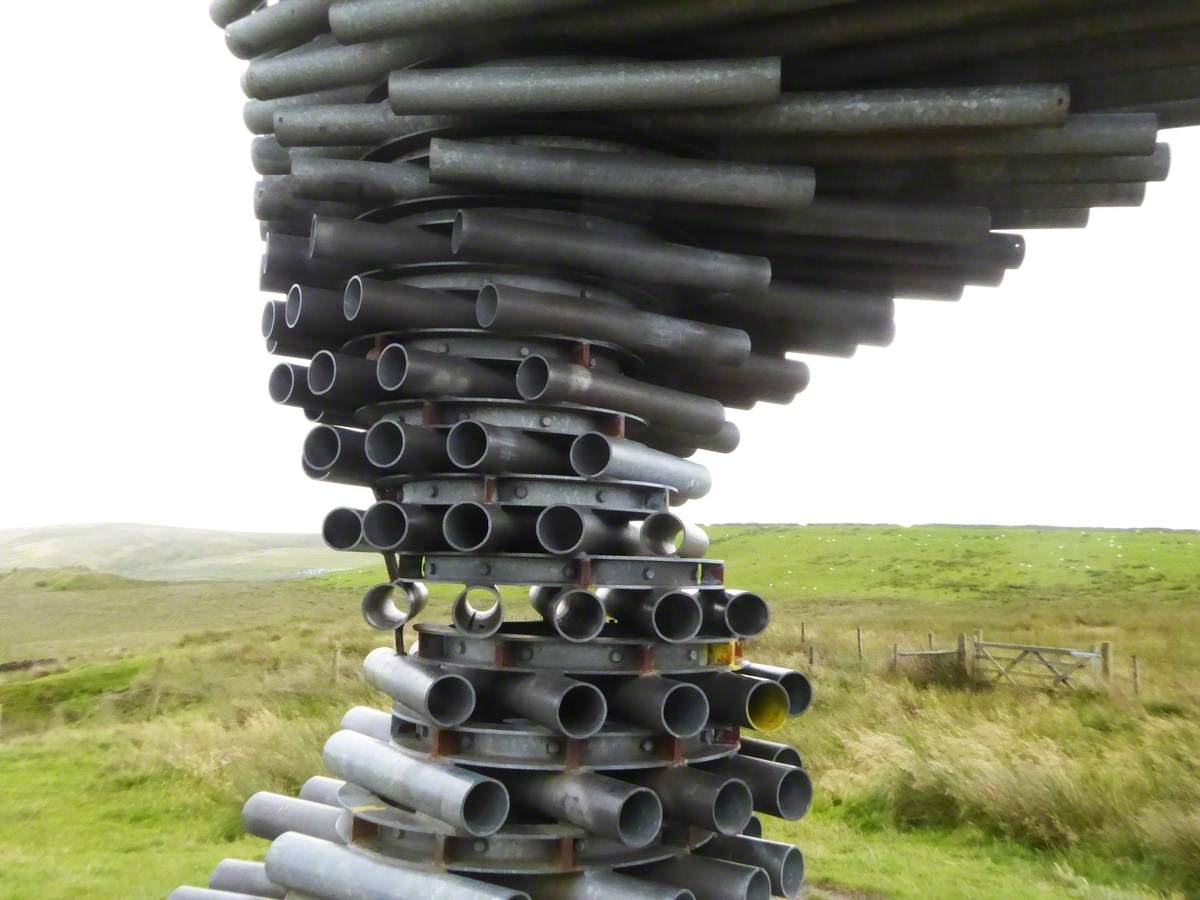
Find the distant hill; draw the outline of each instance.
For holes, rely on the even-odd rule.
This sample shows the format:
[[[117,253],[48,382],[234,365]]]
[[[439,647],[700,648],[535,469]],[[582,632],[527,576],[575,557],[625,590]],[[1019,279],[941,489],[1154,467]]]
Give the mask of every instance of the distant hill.
[[[0,530],[0,570],[22,568],[85,567],[92,570],[145,580],[265,580],[305,576],[325,571],[353,569],[354,559],[327,549],[317,535],[291,534],[240,533],[134,524],[108,524],[100,525],[72,525]]]

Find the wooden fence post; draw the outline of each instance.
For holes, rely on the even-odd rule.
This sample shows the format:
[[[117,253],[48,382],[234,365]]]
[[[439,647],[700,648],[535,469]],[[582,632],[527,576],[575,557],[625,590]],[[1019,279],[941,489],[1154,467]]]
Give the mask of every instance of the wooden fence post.
[[[927,635],[928,645],[928,649],[932,651],[935,647],[934,636],[932,632],[928,632]]]
[[[809,644],[808,651],[808,661],[810,666],[815,665],[816,653],[815,648],[815,644]]]
[[[864,656],[864,650],[863,633],[861,627],[856,627],[857,653],[860,664],[863,662]]]
[[[1136,655],[1131,657],[1132,675],[1132,686],[1134,695],[1136,696],[1140,694],[1140,679],[1138,663],[1138,659]]]
[[[341,663],[341,647],[339,643],[335,645],[332,661],[331,679],[335,684],[338,680]]]
[[[967,637],[965,633],[960,633],[957,640],[957,661],[964,678],[969,680],[971,676],[967,652]]]
[[[1112,641],[1104,641],[1100,643],[1101,665],[1101,675],[1104,681],[1110,681],[1112,673]]]
[[[158,714],[161,702],[164,659],[160,657],[156,660],[152,692],[151,709],[150,715],[154,718]]]
[[[800,621],[800,642],[802,646],[806,642],[806,625],[804,621]]]
[[[894,673],[898,671],[899,651],[897,642],[892,645],[891,670]]]

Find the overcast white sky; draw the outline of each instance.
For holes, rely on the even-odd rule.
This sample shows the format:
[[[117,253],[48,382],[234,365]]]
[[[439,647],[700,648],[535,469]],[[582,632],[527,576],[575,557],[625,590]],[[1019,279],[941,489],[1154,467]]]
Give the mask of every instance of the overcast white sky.
[[[63,30],[60,4],[23,4],[12,34],[55,34],[51,57],[43,44],[14,44],[5,55],[7,291],[0,365],[7,430],[0,476],[0,526],[127,521],[228,529],[315,531],[328,507],[367,500],[366,491],[312,483],[300,473],[299,449],[307,424],[298,410],[275,407],[266,396],[266,376],[275,361],[264,353],[257,325],[264,297],[255,290],[260,243],[251,207],[250,137],[241,124],[240,64],[229,57],[202,4],[140,3],[123,4],[116,33],[108,5],[71,4],[72,28]],[[1200,129],[1166,132],[1176,156],[1171,180],[1151,187],[1143,209],[1098,210],[1086,232],[1030,232],[1027,263],[999,289],[972,289],[961,303],[901,301],[893,347],[863,350],[850,362],[812,357],[813,385],[791,406],[732,413],[744,433],[742,449],[730,457],[708,456],[717,482],[710,497],[687,507],[699,521],[1036,523],[1058,525],[1200,527],[1197,421],[1200,234]]]

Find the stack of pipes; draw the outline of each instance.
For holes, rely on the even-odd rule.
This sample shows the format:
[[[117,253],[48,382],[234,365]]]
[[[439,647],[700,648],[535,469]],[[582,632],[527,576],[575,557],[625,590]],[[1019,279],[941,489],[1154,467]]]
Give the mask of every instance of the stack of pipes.
[[[331,548],[381,554],[388,577],[363,597],[363,618],[395,639],[366,658],[364,676],[393,703],[389,712],[355,707],[324,748],[327,769],[293,798],[258,793],[244,807],[246,829],[271,841],[265,864],[223,860],[205,888],[178,888],[176,898],[628,898],[714,900],[796,895],[804,872],[798,848],[763,839],[757,814],[796,819],[809,807],[812,786],[794,749],[745,734],[773,729],[809,706],[812,688],[802,674],[746,661],[746,643],[767,628],[768,604],[755,594],[729,589],[704,532],[677,511],[712,485],[695,451],[733,452],[740,437],[726,410],[791,401],[810,381],[804,355],[844,356],[892,341],[896,298],[957,300],[967,285],[996,285],[1024,259],[1024,239],[1012,229],[1085,226],[1091,206],[1134,206],[1170,166],[1158,129],[1200,123],[1200,0],[276,0],[214,0],[210,13],[242,60],[262,239],[263,338],[278,357],[268,391],[312,420],[301,463],[309,478],[364,487],[364,503],[330,511],[321,530]],[[463,585],[446,624],[418,623],[431,581]],[[528,587],[530,617],[507,616],[500,585]]]

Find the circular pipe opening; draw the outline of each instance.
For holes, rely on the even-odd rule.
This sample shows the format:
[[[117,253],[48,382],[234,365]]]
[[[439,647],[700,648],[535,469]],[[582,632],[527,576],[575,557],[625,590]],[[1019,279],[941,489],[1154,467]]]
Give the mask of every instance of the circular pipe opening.
[[[789,697],[789,716],[794,717],[800,715],[808,709],[813,699],[812,685],[808,678],[801,672],[792,671],[782,676],[778,681]]]
[[[545,358],[538,356],[532,356],[523,361],[518,367],[516,375],[516,384],[519,395],[526,400],[535,400],[541,398],[549,388],[550,376],[550,364]]]
[[[365,438],[365,453],[369,462],[377,468],[388,469],[400,463],[404,453],[406,442],[404,429],[401,424],[391,420],[380,420],[369,429]]]
[[[483,425],[472,421],[463,421],[455,425],[448,434],[446,447],[448,456],[453,464],[462,469],[473,469],[482,462],[486,454],[488,446],[487,432]]]
[[[776,796],[778,809],[781,817],[788,820],[797,820],[807,812],[812,802],[813,786],[808,774],[802,769],[792,767],[780,780],[777,786]]]
[[[412,590],[416,585],[409,586],[392,583],[385,583],[370,587],[364,595],[361,605],[361,610],[364,620],[370,627],[384,631],[393,631],[418,614],[425,602],[419,593]]]
[[[535,530],[538,541],[546,551],[553,554],[568,555],[575,552],[583,541],[585,529],[584,519],[581,513],[573,507],[560,505],[546,508],[538,517]]]
[[[360,511],[345,507],[339,507],[329,512],[324,519],[322,526],[322,536],[328,547],[337,550],[350,550],[357,546],[363,537],[363,519]]]
[[[318,473],[323,473],[337,463],[340,454],[341,446],[341,438],[334,426],[318,425],[309,432],[304,441],[302,456],[305,465]]]
[[[581,434],[573,442],[569,453],[571,466],[578,475],[585,477],[596,477],[602,474],[611,462],[612,452],[611,446],[606,436],[595,432]]]
[[[769,622],[769,606],[759,595],[748,592],[728,596],[725,619],[728,627],[733,635],[740,638],[754,637],[766,629]]]
[[[272,400],[277,403],[286,403],[293,398],[296,388],[297,373],[292,364],[283,363],[276,366],[272,371],[269,377],[269,394]]]
[[[451,617],[456,629],[476,637],[488,637],[496,633],[503,623],[504,615],[501,597],[495,588],[488,586],[469,586],[458,595],[452,605]]]
[[[481,288],[476,301],[476,319],[481,328],[490,328],[495,322],[498,315],[499,297],[498,288],[491,284],[486,284]]]
[[[776,681],[759,681],[751,687],[746,703],[747,719],[754,730],[768,732],[781,727],[788,717],[789,701],[787,693]]]
[[[302,308],[302,289],[300,285],[296,284],[289,289],[285,305],[285,322],[288,328],[295,328],[299,321]]]
[[[646,846],[657,834],[661,827],[663,812],[658,796],[651,790],[644,788],[638,788],[631,792],[622,804],[618,818],[618,829],[619,839],[627,846],[636,848]]]
[[[475,692],[471,684],[463,676],[452,674],[445,674],[435,680],[427,691],[425,699],[427,709],[434,724],[444,728],[454,727],[466,721],[474,711],[476,700]]]
[[[501,783],[490,779],[477,783],[468,790],[463,803],[462,816],[467,831],[476,836],[486,836],[494,833],[504,824],[509,812],[509,794]]]
[[[559,729],[568,737],[575,739],[585,739],[595,734],[603,725],[607,716],[607,705],[603,693],[593,685],[582,683],[569,687],[561,697],[558,708]]]
[[[451,241],[451,252],[456,255],[459,253],[464,237],[465,223],[464,211],[460,210],[456,213],[452,228]]]
[[[350,278],[346,286],[343,298],[343,313],[347,321],[354,321],[361,310],[363,297],[363,287],[361,277],[356,275]]]
[[[453,505],[447,512],[443,522],[443,532],[445,540],[452,548],[461,552],[471,552],[481,547],[486,543],[492,532],[492,521],[487,509],[481,504],[470,500]]]
[[[805,867],[803,854],[797,847],[791,847],[786,852],[778,873],[783,894],[788,897],[798,896],[804,879]]]
[[[763,828],[761,820],[756,816],[752,815],[742,830],[741,834],[747,837],[762,838]]]
[[[719,833],[726,835],[738,835],[753,816],[753,798],[750,790],[745,782],[735,779],[730,779],[719,788],[713,807],[713,823]]]
[[[703,613],[699,600],[696,596],[680,591],[672,591],[659,597],[652,614],[655,631],[666,642],[680,642],[690,640],[698,634],[702,625]]]
[[[370,546],[380,550],[393,550],[403,545],[409,530],[409,518],[402,506],[394,501],[381,501],[368,508],[363,517],[363,535]]]
[[[277,301],[268,301],[264,306],[261,319],[261,332],[264,339],[271,339],[278,325],[277,320],[277,310],[276,305]]]
[[[604,606],[599,597],[589,591],[573,590],[564,592],[557,597],[553,605],[552,624],[556,632],[566,640],[574,642],[588,642],[599,635],[603,628],[606,618]]]
[[[665,730],[671,735],[678,738],[689,738],[699,733],[704,727],[709,719],[710,711],[708,700],[702,689],[693,684],[679,683],[665,697],[662,708],[662,717]]]
[[[391,391],[398,390],[403,384],[408,368],[408,355],[406,350],[401,344],[390,344],[380,354],[377,361],[377,376],[379,384],[383,389]]]
[[[320,350],[312,357],[308,370],[307,379],[310,392],[316,396],[320,396],[329,392],[333,387],[336,379],[337,369],[336,360],[333,354],[326,350]]]
[[[645,519],[641,527],[641,538],[653,555],[664,556],[674,556],[678,551],[686,530],[683,522],[678,516],[668,512],[652,513]]]
[[[771,890],[770,879],[764,870],[760,868],[755,868],[748,881],[745,893],[745,900],[771,900]]]

